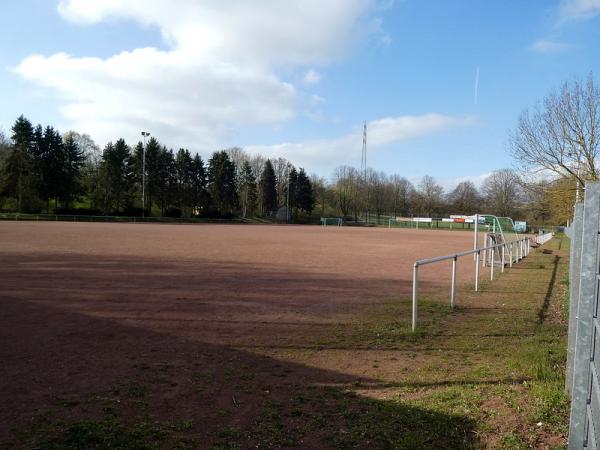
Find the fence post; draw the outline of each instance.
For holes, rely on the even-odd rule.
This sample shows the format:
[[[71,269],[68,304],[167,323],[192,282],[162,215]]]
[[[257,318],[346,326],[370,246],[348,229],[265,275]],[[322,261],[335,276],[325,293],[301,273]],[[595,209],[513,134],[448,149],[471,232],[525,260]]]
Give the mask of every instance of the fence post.
[[[412,313],[412,332],[416,332],[417,314],[417,301],[418,279],[418,265],[415,263],[413,267],[413,278]]]
[[[478,250],[476,253],[475,272],[475,289],[476,293],[478,291],[479,283],[479,271],[480,257],[480,253]]]
[[[583,448],[586,438],[586,423],[590,384],[595,382],[590,377],[590,364],[592,353],[592,336],[594,324],[594,309],[596,301],[596,294],[598,267],[598,239],[600,212],[600,183],[595,182],[586,184],[582,233],[582,249],[581,270],[577,316],[576,342],[574,360],[573,385],[570,419],[569,440],[569,448],[576,449]]]
[[[488,258],[488,252],[487,248],[489,244],[490,240],[488,234],[489,233],[484,233],[484,241],[483,248],[484,246],[483,255],[483,267],[486,267]]]
[[[473,248],[474,250],[478,248],[478,225],[479,219],[478,221],[479,215],[477,214],[475,215],[474,230],[474,246]]]
[[[451,307],[454,308],[455,304],[456,281],[456,271],[457,257],[455,256],[452,260],[452,271],[451,292]]]
[[[504,271],[505,261],[505,248],[506,244],[503,244],[501,248],[501,273],[505,272]]]
[[[574,219],[571,225],[572,233],[570,252],[569,279],[569,315],[568,338],[567,364],[565,390],[570,396],[573,386],[573,366],[575,351],[575,344],[577,324],[577,311],[579,296],[579,284],[581,265],[582,235],[583,215],[583,204],[579,203],[575,205]]]
[[[492,247],[491,250],[491,255],[490,274],[490,278],[493,282],[494,276],[495,256],[495,247]]]
[[[518,254],[517,262],[521,261],[522,257],[522,248],[521,241],[518,241],[517,244],[517,256]]]

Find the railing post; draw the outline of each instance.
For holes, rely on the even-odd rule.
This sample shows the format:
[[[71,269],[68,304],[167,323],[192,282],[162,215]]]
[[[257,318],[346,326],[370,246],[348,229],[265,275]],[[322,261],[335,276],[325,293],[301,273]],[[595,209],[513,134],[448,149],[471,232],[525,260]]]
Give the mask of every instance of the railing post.
[[[416,332],[417,316],[417,301],[418,279],[418,265],[415,263],[413,267],[413,282],[412,305],[412,332]]]
[[[505,261],[505,244],[503,244],[501,248],[501,273],[505,272],[504,271]]]
[[[480,253],[478,250],[476,253],[475,272],[475,290],[477,293],[479,286],[479,271],[480,257]]]
[[[509,267],[512,268],[513,260],[513,242],[510,242],[509,245]]]
[[[488,252],[487,248],[489,239],[487,233],[484,233],[484,243],[483,248],[484,246],[483,255],[483,267],[486,267],[488,258]]]
[[[455,304],[456,281],[456,271],[457,257],[455,256],[452,260],[452,271],[451,292],[451,301],[450,303],[452,308],[454,308]]]
[[[492,247],[491,249],[491,253],[490,278],[493,282],[494,276],[495,256],[495,247]]]

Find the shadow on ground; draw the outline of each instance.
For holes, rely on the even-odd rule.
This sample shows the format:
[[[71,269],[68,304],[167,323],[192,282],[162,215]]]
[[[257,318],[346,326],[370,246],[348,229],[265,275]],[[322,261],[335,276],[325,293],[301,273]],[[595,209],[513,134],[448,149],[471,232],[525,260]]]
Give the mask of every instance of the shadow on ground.
[[[303,321],[328,324],[319,316],[330,309],[345,311],[357,307],[352,301],[332,305],[326,301],[329,294],[318,297],[310,308],[277,290],[277,282],[252,293],[252,281],[233,287],[224,311],[216,311],[215,290],[235,273],[241,279],[293,279],[295,283],[311,282],[298,274],[260,272],[244,273],[242,267],[216,269],[201,276],[180,264],[129,264],[122,260],[89,260],[67,257],[52,268],[40,260],[6,259],[1,270],[6,294],[0,300],[0,396],[4,399],[0,415],[0,441],[8,448],[274,448],[294,446],[307,448],[470,448],[479,446],[473,421],[461,415],[444,414],[406,405],[397,399],[377,400],[357,395],[355,391],[374,384],[378,381],[265,356],[233,348],[230,341],[239,342],[259,335],[261,344],[277,346],[298,335],[294,332]],[[359,290],[352,298],[358,298],[370,287],[337,278],[329,284],[321,278],[318,284],[326,289]],[[261,295],[269,294],[274,311],[269,311],[269,302],[255,303]],[[193,320],[208,316],[212,321]]]

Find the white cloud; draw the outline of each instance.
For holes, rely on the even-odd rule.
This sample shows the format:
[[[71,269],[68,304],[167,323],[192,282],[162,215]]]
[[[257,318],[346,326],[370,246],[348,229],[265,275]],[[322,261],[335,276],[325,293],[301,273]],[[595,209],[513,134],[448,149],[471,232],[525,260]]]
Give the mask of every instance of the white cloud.
[[[316,71],[313,69],[309,69],[305,74],[303,78],[303,83],[308,85],[312,85],[317,84],[319,83],[321,79],[321,75]]]
[[[548,40],[538,40],[531,44],[529,48],[532,51],[539,53],[550,53],[559,52],[567,50],[572,47],[570,45],[565,43]]]
[[[560,14],[563,19],[586,20],[600,14],[600,0],[563,0],[560,7]]]
[[[309,104],[312,106],[316,106],[325,102],[325,99],[318,95],[314,94],[310,96],[309,100]]]
[[[493,172],[487,172],[477,175],[469,175],[451,179],[445,179],[440,182],[448,192],[454,189],[459,183],[468,181],[472,182],[479,190],[485,179],[489,177]]]
[[[71,127],[92,134],[100,143],[123,136],[129,140],[139,139],[139,130],[146,129],[170,146],[188,145],[197,150],[213,150],[240,126],[282,122],[295,116],[301,102],[296,88],[278,74],[333,63],[344,55],[354,41],[371,32],[372,25],[367,17],[372,0],[287,0],[264,0],[259,2],[208,0],[201,2],[191,0],[62,0],[58,8],[63,19],[87,26],[108,21],[127,21],[158,28],[166,44],[166,49],[140,48],[119,53],[107,58],[77,57],[61,53],[49,56],[35,55],[25,58],[14,70],[24,78],[58,93],[63,102],[62,113]]]
[[[251,153],[260,153],[268,157],[277,157],[281,156],[291,160],[299,166],[325,175],[339,165],[353,163],[359,158],[362,145],[362,126],[347,134],[336,138],[313,140],[297,143],[283,143],[271,145],[249,145],[244,148]],[[387,117],[368,122],[368,146],[370,152],[389,144],[440,132],[453,128],[467,126],[473,123],[473,119],[469,117],[461,117],[438,114],[428,114],[417,116]]]

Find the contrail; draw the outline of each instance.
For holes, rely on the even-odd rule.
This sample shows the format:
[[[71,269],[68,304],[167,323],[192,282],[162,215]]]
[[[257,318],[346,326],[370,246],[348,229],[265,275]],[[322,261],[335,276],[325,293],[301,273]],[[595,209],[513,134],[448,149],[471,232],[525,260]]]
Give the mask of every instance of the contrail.
[[[479,67],[477,67],[476,70],[475,80],[474,95],[474,103],[476,107],[478,103],[478,98],[479,78]]]

